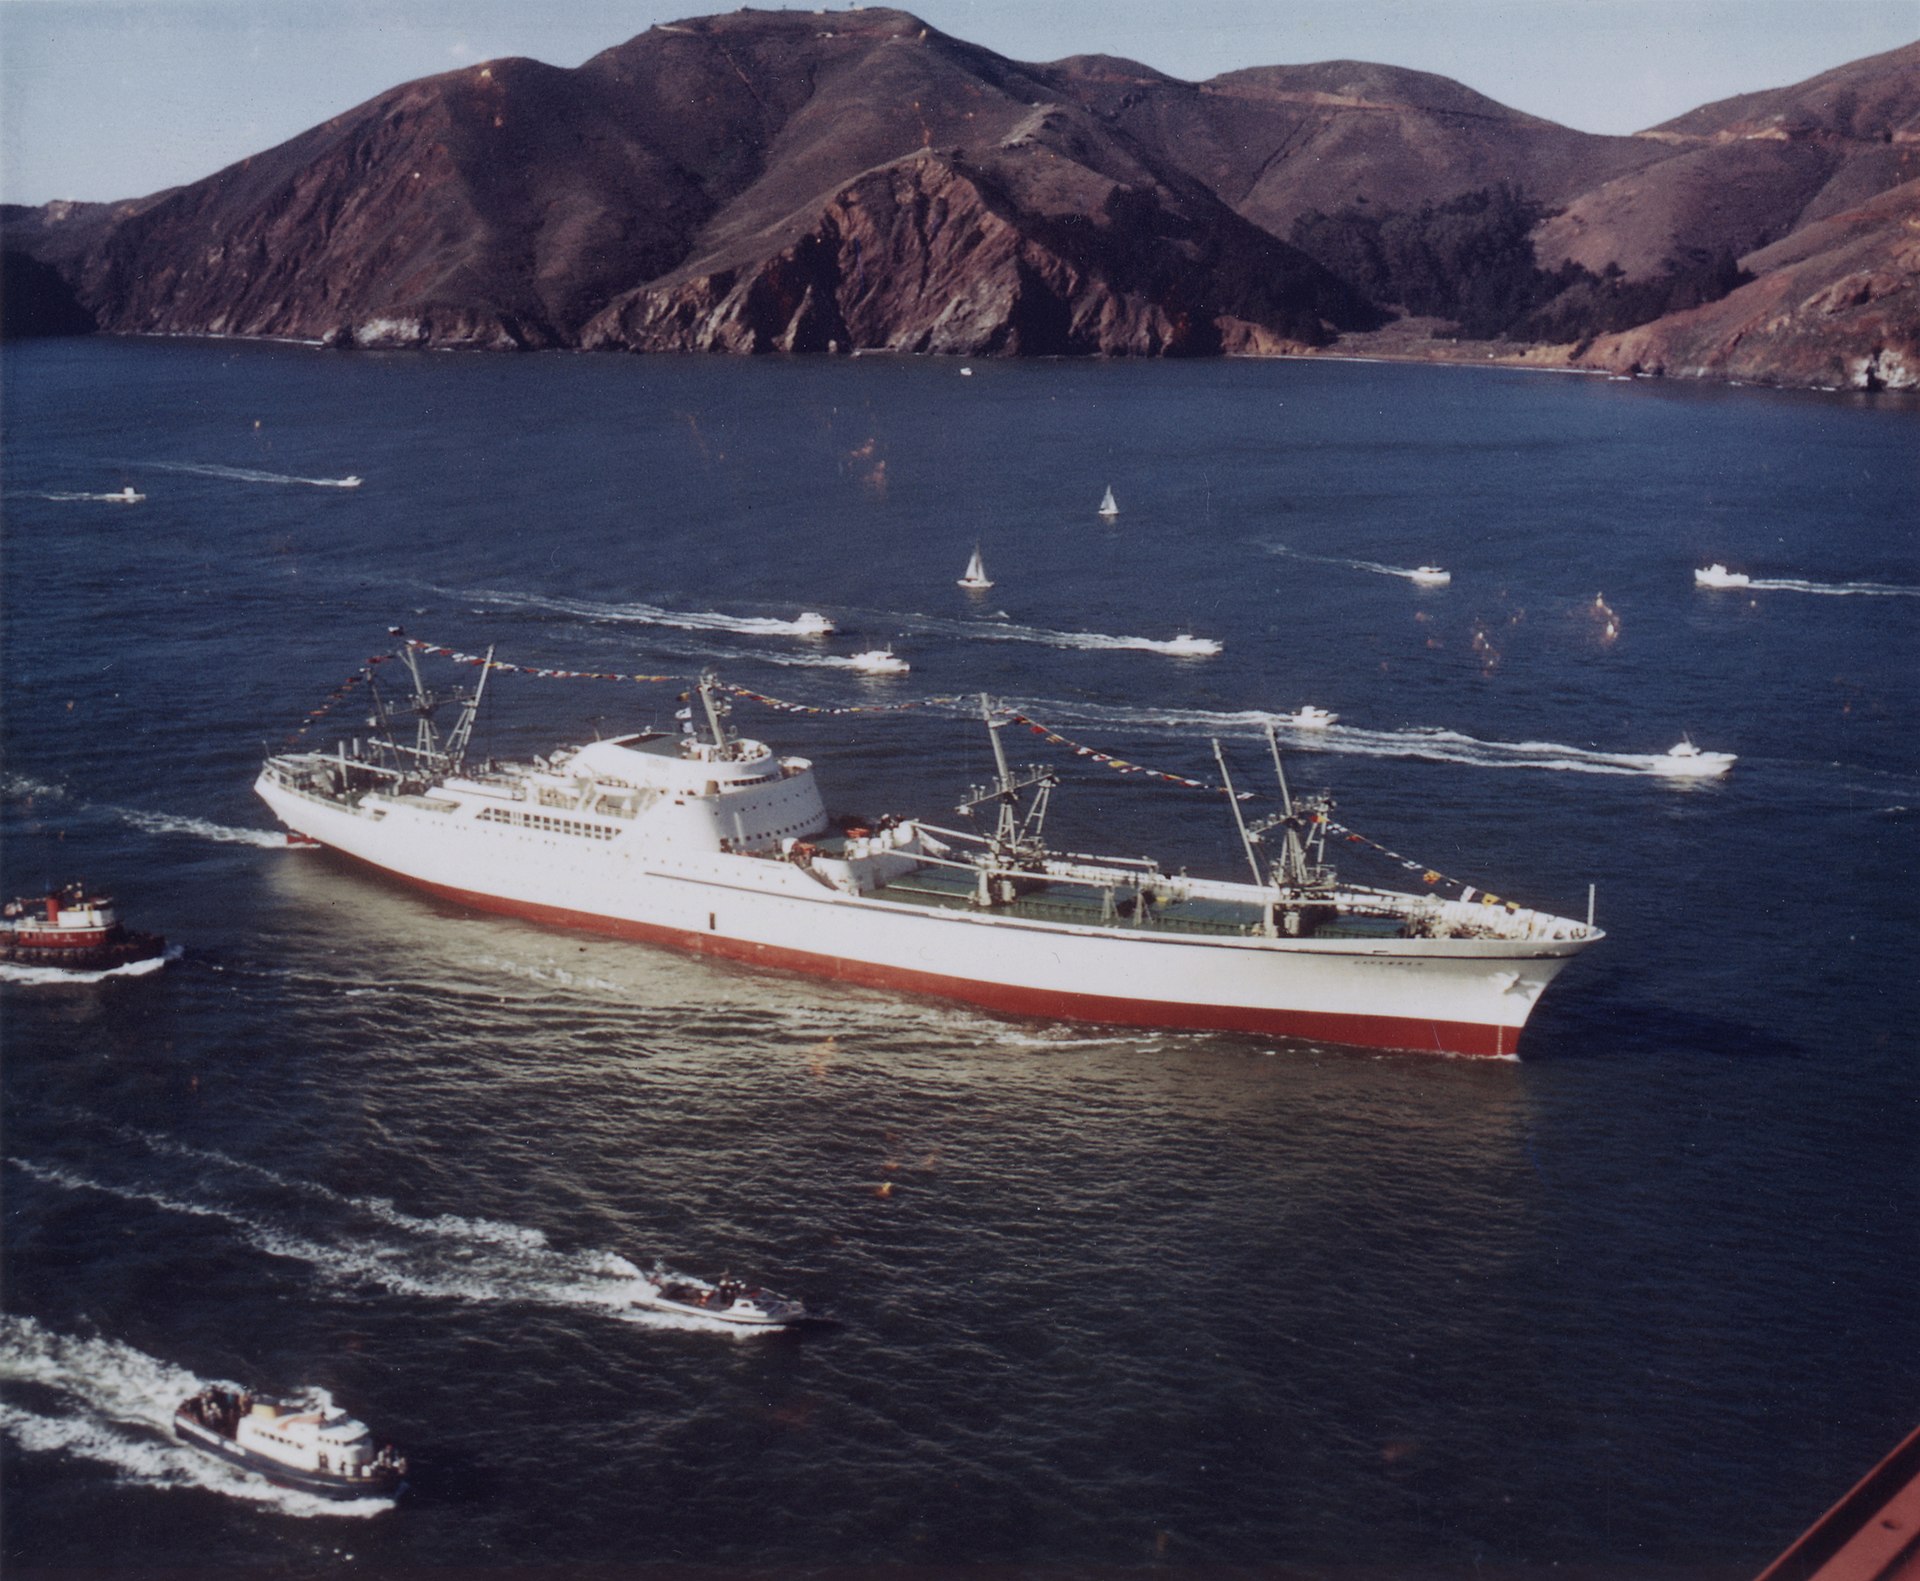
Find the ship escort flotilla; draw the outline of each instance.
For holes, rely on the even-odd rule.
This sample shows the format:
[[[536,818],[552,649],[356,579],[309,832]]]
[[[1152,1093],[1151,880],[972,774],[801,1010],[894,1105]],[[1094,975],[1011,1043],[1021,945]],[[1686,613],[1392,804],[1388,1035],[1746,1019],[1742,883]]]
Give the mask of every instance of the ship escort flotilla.
[[[419,671],[424,644],[409,639],[398,654],[412,678],[411,696],[390,695],[369,666],[370,734],[325,751],[295,750],[268,757],[254,787],[289,832],[474,908],[883,989],[930,994],[1017,1015],[1118,1024],[1288,1035],[1371,1047],[1509,1056],[1539,995],[1571,959],[1604,936],[1593,924],[1516,906],[1343,882],[1326,858],[1331,803],[1289,795],[1277,745],[1268,731],[1281,811],[1250,825],[1219,761],[1252,881],[1193,878],[1148,859],[1053,852],[1042,838],[1054,773],[1010,768],[1001,735],[1020,715],[980,700],[998,773],[959,807],[992,818],[991,831],[952,829],[903,815],[860,825],[830,819],[809,761],[739,735],[728,723],[727,689],[709,672],[687,694],[702,728],[628,733],[517,762],[469,762],[468,747],[490,674],[522,667],[459,655],[482,668],[476,687],[431,691]],[[442,735],[435,715],[451,703],[455,723]]]

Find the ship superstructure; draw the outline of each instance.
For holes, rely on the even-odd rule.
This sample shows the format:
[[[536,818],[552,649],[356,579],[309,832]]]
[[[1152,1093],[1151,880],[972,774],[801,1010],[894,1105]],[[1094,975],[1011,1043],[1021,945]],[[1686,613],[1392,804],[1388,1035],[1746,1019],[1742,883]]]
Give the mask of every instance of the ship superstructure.
[[[1281,811],[1249,825],[1227,783],[1251,881],[1172,874],[1155,860],[1054,852],[1043,838],[1053,772],[1012,768],[1001,741],[1010,718],[981,699],[997,774],[960,804],[982,827],[956,830],[903,816],[860,824],[829,818],[808,759],[781,755],[731,728],[725,691],[708,675],[693,690],[682,732],[644,731],[559,749],[528,761],[468,764],[467,750],[492,658],[472,694],[430,692],[408,647],[412,697],[396,702],[374,686],[373,737],[268,758],[255,788],[289,830],[455,901],[479,908],[873,987],[938,995],[1024,1016],[1298,1036],[1368,1046],[1485,1055],[1510,1055],[1536,998],[1572,957],[1604,935],[1587,923],[1531,910],[1343,883],[1326,859],[1327,803],[1290,797],[1276,744]],[[433,719],[450,701],[458,713],[443,739]]]

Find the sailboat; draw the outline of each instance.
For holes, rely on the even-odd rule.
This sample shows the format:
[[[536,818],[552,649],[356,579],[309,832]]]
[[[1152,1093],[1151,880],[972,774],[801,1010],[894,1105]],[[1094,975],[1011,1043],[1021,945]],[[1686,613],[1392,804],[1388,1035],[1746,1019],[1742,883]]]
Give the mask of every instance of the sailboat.
[[[957,582],[960,587],[970,590],[983,590],[991,588],[994,584],[986,573],[980,548],[977,543],[963,575]]]
[[[1120,511],[1110,484],[1105,490],[1098,512],[1101,517],[1109,519],[1116,518]]]

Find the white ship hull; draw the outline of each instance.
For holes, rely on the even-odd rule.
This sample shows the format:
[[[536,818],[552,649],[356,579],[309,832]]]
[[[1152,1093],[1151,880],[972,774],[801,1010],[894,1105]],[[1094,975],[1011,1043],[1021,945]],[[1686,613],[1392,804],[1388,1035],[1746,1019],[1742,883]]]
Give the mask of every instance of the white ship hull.
[[[1538,995],[1597,932],[1544,915],[1527,937],[1309,938],[1162,932],[1149,927],[1065,922],[961,906],[900,903],[833,884],[819,872],[776,855],[678,848],[612,831],[590,838],[510,822],[463,781],[421,796],[373,797],[355,804],[300,789],[270,764],[255,788],[289,830],[455,902],[485,910],[871,987],[936,995],[1006,1013],[1134,1026],[1164,1026],[1294,1036],[1374,1047],[1509,1056]],[[1258,903],[1267,893],[1250,885],[1182,880],[1196,896],[1226,904]]]

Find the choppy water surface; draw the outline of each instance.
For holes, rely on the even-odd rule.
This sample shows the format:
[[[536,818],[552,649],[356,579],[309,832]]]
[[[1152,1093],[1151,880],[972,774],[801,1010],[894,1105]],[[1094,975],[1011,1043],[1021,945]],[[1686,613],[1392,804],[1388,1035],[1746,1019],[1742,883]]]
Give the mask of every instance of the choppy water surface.
[[[8,890],[84,875],[179,947],[163,969],[86,981],[7,980],[0,1409],[11,1565],[274,1564],[294,1572],[513,1564],[1282,1565],[1299,1574],[1750,1574],[1920,1417],[1920,1084],[1914,1052],[1920,486],[1912,405],[1415,368],[1289,364],[1042,366],[330,355],[289,348],[96,343],[7,350],[5,834]],[[1581,914],[1592,882],[1608,938],[1550,990],[1513,1062],[1454,1061],[1237,1038],[1059,1028],[781,978],[462,913],[278,840],[248,788],[255,769],[389,632],[537,667],[723,678],[816,709],[993,693],[1068,738],[1175,775],[1212,777],[1211,736],[1255,779],[1266,718],[1311,703],[1340,713],[1329,731],[1283,731],[1296,783],[1333,787],[1343,822],[1415,860],[1529,903]],[[404,1499],[334,1507],[253,1483],[170,1442],[172,1404],[212,1379],[321,1388],[412,1454]],[[800,715],[739,703],[738,723],[817,762],[837,808],[942,815],[991,760],[959,700],[916,711]],[[1061,842],[1238,871],[1219,801],[1062,757]],[[504,755],[671,719],[675,687],[501,677],[484,747]],[[831,1324],[746,1336],[632,1307],[638,1280],[741,1273],[808,1300]],[[1657,758],[1683,736],[1740,758],[1724,783],[1664,779]],[[892,643],[912,674],[862,679],[845,660]],[[1754,575],[1749,590],[1696,590],[1691,571],[1716,560]],[[997,586],[972,597],[953,585],[977,540]],[[1213,658],[1166,652],[1184,634],[1221,643]]]

